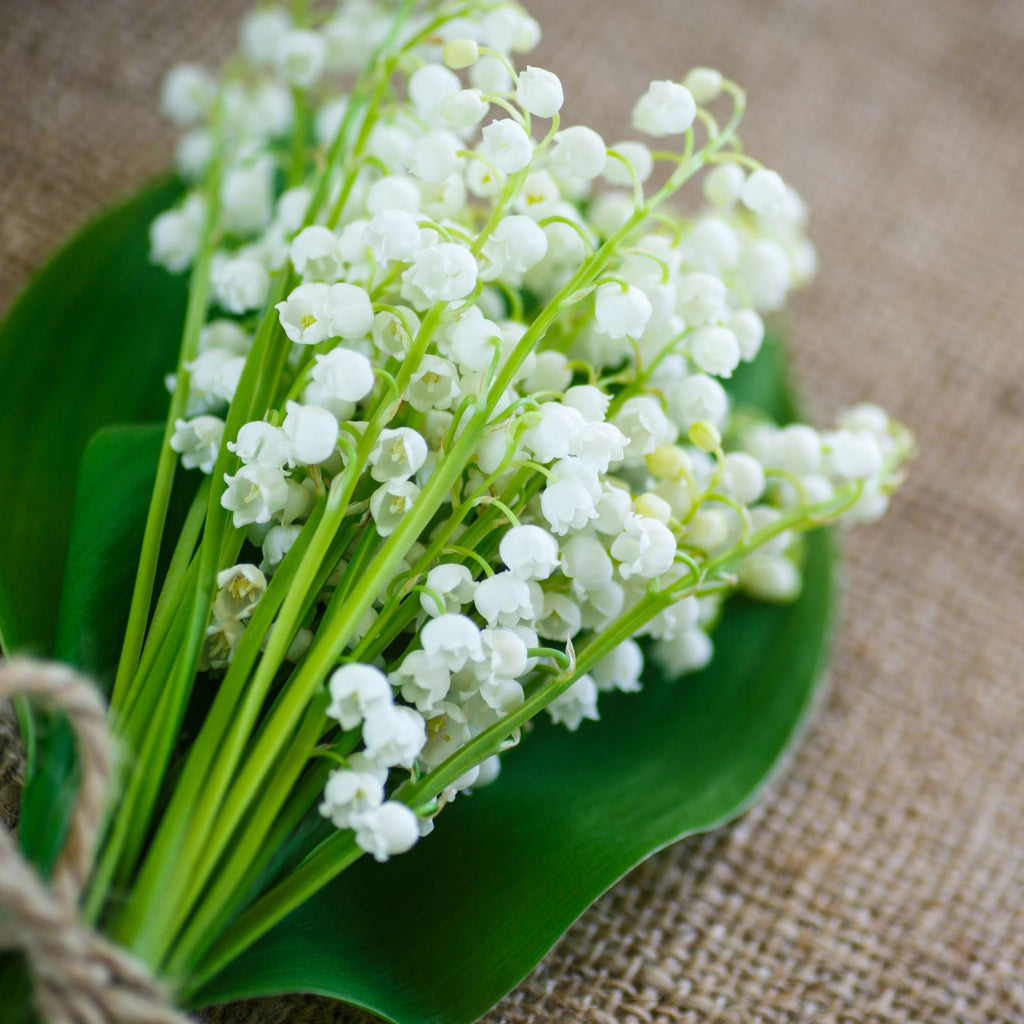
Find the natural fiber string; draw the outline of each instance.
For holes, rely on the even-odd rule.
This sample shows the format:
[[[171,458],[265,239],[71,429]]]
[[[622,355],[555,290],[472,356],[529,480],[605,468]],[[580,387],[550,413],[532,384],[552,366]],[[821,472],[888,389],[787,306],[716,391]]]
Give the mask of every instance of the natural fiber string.
[[[140,964],[83,924],[78,918],[78,899],[90,868],[113,764],[113,745],[106,724],[103,706],[94,688],[82,677],[65,666],[19,658],[0,664],[0,699],[22,695],[43,701],[66,713],[74,729],[79,747],[81,783],[64,847],[48,887],[20,853],[11,834],[0,828],[0,949],[23,949],[33,974],[35,1006],[44,1024],[188,1024],[189,1018],[170,1007],[165,992]]]

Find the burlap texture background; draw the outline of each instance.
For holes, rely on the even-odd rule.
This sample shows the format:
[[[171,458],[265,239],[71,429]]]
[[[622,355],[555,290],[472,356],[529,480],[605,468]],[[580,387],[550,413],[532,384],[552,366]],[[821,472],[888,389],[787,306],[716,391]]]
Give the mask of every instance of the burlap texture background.
[[[567,88],[566,122],[584,121],[616,139],[648,78],[675,76],[693,64],[717,65],[750,88],[747,147],[795,183],[810,204],[823,272],[790,313],[796,364],[814,415],[824,418],[855,399],[877,399],[914,427],[922,449],[909,483],[885,523],[850,536],[843,626],[828,698],[797,756],[758,807],[732,827],[659,854],[596,904],[531,976],[486,1019],[497,1022],[991,1022],[1024,1021],[1024,537],[1019,524],[1024,488],[1024,223],[1020,180],[1024,151],[1024,4],[1017,0],[778,0],[535,1],[547,35],[535,62],[561,73]],[[158,81],[169,64],[184,58],[215,62],[229,47],[243,0],[4,0],[0,5],[0,305],[5,305],[37,264],[85,217],[166,165],[174,136],[155,114]],[[324,1002],[292,1000],[237,1007],[219,1019],[257,1023],[355,1019]]]

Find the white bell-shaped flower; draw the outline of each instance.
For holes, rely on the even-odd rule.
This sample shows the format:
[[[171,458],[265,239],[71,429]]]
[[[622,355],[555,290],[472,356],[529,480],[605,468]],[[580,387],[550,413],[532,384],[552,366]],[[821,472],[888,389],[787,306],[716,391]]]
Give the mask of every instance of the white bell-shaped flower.
[[[340,346],[327,353],[317,355],[311,374],[311,383],[305,393],[308,400],[330,407],[326,399],[344,403],[356,403],[367,397],[373,390],[375,378],[370,360],[360,352]]]
[[[420,203],[420,192],[415,182],[403,176],[393,175],[378,180],[368,190],[365,202],[367,213],[372,216],[387,210],[400,210],[413,213],[418,211]]]
[[[411,265],[403,274],[402,296],[422,310],[439,301],[451,302],[463,298],[471,292],[476,285],[478,270],[476,260],[468,249],[458,244],[441,242],[421,248],[415,255]]]
[[[478,153],[505,174],[512,174],[528,166],[533,158],[533,145],[525,130],[514,120],[507,118],[493,121],[482,130]]]
[[[152,260],[172,273],[179,273],[189,267],[196,255],[202,240],[207,205],[201,196],[191,195],[179,207],[163,212],[154,219],[149,229],[150,252]]]
[[[632,118],[634,126],[639,130],[656,137],[684,133],[692,124],[696,114],[696,102],[686,86],[670,81],[652,81],[646,93],[639,99],[634,108]]]
[[[284,430],[264,421],[253,421],[241,426],[236,441],[227,443],[228,450],[234,453],[246,464],[257,464],[279,469],[288,464],[291,453],[291,440]]]
[[[199,338],[199,349],[200,353],[216,349],[236,355],[245,355],[251,347],[252,337],[233,320],[223,319],[218,319],[210,322],[201,330]]]
[[[550,533],[539,526],[530,524],[511,527],[505,532],[499,544],[499,555],[502,561],[511,572],[525,580],[540,580],[547,579],[559,565],[559,554],[558,543]]]
[[[230,402],[238,385],[245,362],[244,356],[234,356],[224,350],[212,349],[201,354],[194,360],[185,365],[190,374],[191,393],[200,395],[213,402]]]
[[[637,692],[641,689],[641,681],[644,665],[643,653],[636,641],[629,639],[620,644],[594,665],[589,673],[593,679],[599,691],[608,691],[617,690],[628,693]]]
[[[595,302],[595,321],[599,330],[614,340],[625,337],[640,338],[651,317],[653,310],[649,299],[642,290],[631,285],[624,288],[616,282],[607,282],[597,287]]]
[[[762,319],[754,310],[743,309],[735,312],[730,316],[727,325],[736,337],[739,344],[742,361],[751,362],[757,355],[760,350],[765,334],[765,327]]]
[[[599,717],[597,708],[598,692],[594,680],[590,675],[584,674],[565,691],[548,704],[546,709],[554,723],[563,725],[571,732],[576,731],[584,720],[598,721]]]
[[[386,771],[379,769],[352,770],[340,768],[331,772],[325,785],[322,801],[318,808],[320,815],[330,819],[338,829],[349,828],[357,816],[380,806],[384,799],[384,784],[386,780]]]
[[[471,572],[466,566],[455,563],[439,563],[428,571],[424,582],[431,594],[423,593],[420,597],[421,608],[432,617],[440,614],[461,612],[462,608],[472,600],[476,585]],[[444,608],[440,610],[434,595],[444,603]]]
[[[629,491],[622,487],[612,486],[605,484],[596,504],[596,515],[593,521],[593,527],[600,533],[607,536],[616,536],[624,530],[626,522],[632,511],[632,499]]]
[[[388,704],[375,708],[366,712],[362,728],[362,735],[368,760],[383,767],[401,766],[410,769],[426,742],[426,732],[424,720],[414,709],[405,706]]]
[[[773,311],[781,307],[793,282],[793,272],[789,257],[783,247],[777,242],[768,238],[759,238],[746,247],[740,257],[738,272],[742,285],[754,306],[761,311]]]
[[[576,593],[582,597],[589,591],[597,588],[611,581],[613,572],[612,561],[601,542],[595,538],[579,534],[570,537],[561,547],[561,567],[566,576],[572,580]]]
[[[710,662],[713,654],[713,645],[711,639],[702,628],[693,628],[667,641],[660,642],[654,649],[655,658],[665,671],[674,675],[701,670]]]
[[[391,706],[393,702],[391,687],[386,677],[380,670],[371,665],[353,662],[342,666],[333,672],[328,683],[331,701],[326,711],[327,715],[336,720],[345,731],[359,727],[367,717]]]
[[[275,306],[279,313],[280,322],[288,338],[296,344],[311,345],[318,344],[330,336],[330,320],[325,310],[325,304],[329,291],[329,285],[322,283],[309,283],[297,286],[289,295],[287,299]]]
[[[571,126],[556,133],[550,157],[551,165],[558,173],[586,180],[591,180],[601,175],[607,163],[607,147],[601,136],[594,130],[585,126]]]
[[[440,118],[440,108],[445,98],[460,90],[461,84],[457,74],[438,64],[428,63],[416,70],[410,77],[408,84],[408,96],[420,115],[429,122],[437,122]]]
[[[425,440],[418,432],[406,426],[393,429],[383,429],[369,457],[372,478],[381,482],[388,480],[408,478],[417,472],[426,460],[428,448]]]
[[[282,428],[290,441],[290,458],[293,463],[301,465],[318,465],[329,459],[336,449],[339,429],[337,420],[329,410],[315,405],[304,405],[294,402],[288,402]]]
[[[716,206],[727,207],[732,205],[739,200],[745,179],[745,173],[742,167],[734,163],[723,163],[715,166],[707,173],[703,180],[702,187],[703,193],[708,202]]]
[[[374,315],[369,295],[362,287],[346,283],[337,283],[330,286],[324,300],[323,311],[330,323],[330,336],[339,336],[345,339],[357,339],[368,335],[373,325]]]
[[[644,579],[653,579],[665,572],[672,566],[676,550],[675,538],[667,526],[655,519],[638,515],[627,519],[624,531],[612,543],[611,554],[619,563],[619,572],[623,579],[629,579],[634,576]]]
[[[274,204],[273,166],[265,159],[248,166],[233,168],[225,174],[221,190],[221,216],[226,230],[236,235],[251,236],[265,229],[272,219]]]
[[[452,135],[442,132],[433,132],[419,139],[411,148],[405,158],[405,165],[411,174],[422,181],[438,184],[445,182],[458,168],[458,142]]]
[[[510,628],[488,628],[481,631],[481,640],[483,647],[484,659],[474,668],[478,676],[487,679],[517,679],[526,672],[528,663],[528,649],[525,640]]]
[[[448,96],[442,101],[440,109],[441,118],[445,124],[456,130],[473,128],[487,115],[490,105],[483,97],[479,89],[471,88],[460,90]]]
[[[757,214],[769,218],[779,217],[785,210],[787,202],[787,188],[781,177],[774,171],[763,168],[759,168],[751,173],[744,182],[740,194],[744,205]]]
[[[718,549],[729,539],[730,523],[725,511],[721,507],[705,506],[690,521],[687,526],[685,538],[688,545],[709,552]]]
[[[783,556],[766,554],[759,552],[743,560],[738,569],[737,574],[739,587],[746,593],[758,600],[778,602],[790,602],[798,596],[802,587],[802,578],[799,568],[790,560]]]
[[[637,458],[653,452],[658,448],[674,442],[678,431],[666,415],[657,399],[650,395],[638,395],[626,400],[612,419],[614,424],[629,440],[624,455],[628,458]]]
[[[450,361],[436,356],[426,355],[422,359],[418,368],[413,374],[404,396],[412,407],[422,413],[432,409],[446,410],[460,394],[458,374],[454,366]]]
[[[817,472],[822,462],[822,439],[818,432],[810,426],[799,424],[792,424],[782,429],[776,436],[774,449],[776,461],[781,469],[796,476],[801,477]]]
[[[322,37],[316,32],[300,29],[292,29],[281,39],[275,54],[275,63],[278,74],[290,85],[299,88],[308,88],[316,82],[324,70],[327,57],[326,45]]]
[[[242,466],[236,474],[224,476],[227,488],[221,497],[221,506],[233,513],[233,523],[236,529],[255,523],[268,523],[274,514],[284,508],[289,492],[285,477],[282,470],[269,466],[255,464]]]
[[[602,473],[607,471],[611,463],[622,462],[629,441],[619,428],[613,424],[600,422],[589,422],[574,440],[572,454],[580,458],[585,463]]]
[[[242,563],[221,571],[217,574],[216,581],[218,590],[213,603],[213,615],[220,620],[234,619],[241,620],[249,617],[262,597],[267,587],[267,581],[263,572],[257,566],[247,563]]]
[[[541,496],[541,511],[552,532],[560,537],[572,530],[579,530],[597,516],[596,502],[590,491],[583,483],[573,479],[563,479],[547,484]]]
[[[378,533],[382,537],[390,536],[410,509],[419,493],[420,488],[410,480],[394,479],[386,482],[374,492],[370,499],[370,511]]]
[[[561,109],[564,99],[562,84],[557,75],[547,70],[528,65],[525,71],[520,73],[515,98],[522,108],[537,117],[550,118]]]
[[[187,127],[200,121],[208,115],[216,96],[216,82],[206,70],[194,64],[185,63],[172,68],[163,81],[161,92],[161,108],[163,113],[179,127]]]
[[[722,484],[729,495],[742,505],[752,505],[760,499],[765,490],[765,476],[763,467],[754,457],[744,452],[730,452],[725,455],[722,464]]]
[[[687,429],[696,422],[707,421],[717,425],[723,423],[728,410],[728,397],[722,385],[712,377],[702,374],[694,374],[682,381],[670,392],[669,401],[671,411],[679,423]]]
[[[420,635],[421,645],[433,663],[443,665],[452,672],[459,672],[470,662],[477,662],[483,659],[483,651],[479,628],[466,616],[459,614],[445,614],[432,619],[423,626]]]
[[[502,219],[485,243],[482,252],[487,264],[481,269],[481,277],[485,280],[493,280],[508,272],[522,274],[541,261],[547,252],[548,240],[543,230],[529,217],[522,215],[511,215]]]
[[[719,326],[705,325],[694,330],[688,340],[688,349],[693,360],[701,370],[714,376],[729,378],[739,364],[741,356],[739,345],[735,335],[727,328]]]
[[[428,715],[436,711],[438,706],[448,694],[451,684],[451,672],[444,666],[433,661],[423,649],[410,652],[403,659],[401,665],[390,674],[390,680],[393,686],[400,689],[402,697],[405,701],[415,706],[420,713]]]
[[[483,579],[477,585],[473,598],[476,609],[491,628],[498,626],[512,626],[523,620],[533,619],[533,610],[529,588],[524,580],[510,571],[505,571]]]
[[[543,595],[543,604],[539,614],[534,623],[539,636],[547,640],[566,643],[578,633],[582,626],[582,614],[579,603],[567,594],[546,591]]]
[[[503,334],[497,324],[481,316],[467,316],[462,317],[449,333],[448,347],[450,355],[462,371],[477,372],[487,369],[493,360],[496,348],[500,349]]]
[[[188,420],[180,419],[176,420],[174,433],[170,440],[170,447],[181,455],[182,466],[187,469],[199,468],[204,474],[210,474],[214,467],[222,442],[225,423],[220,418],[208,415],[201,415]]]
[[[576,445],[577,439],[587,427],[587,422],[578,410],[558,402],[546,402],[539,408],[537,422],[522,435],[525,446],[531,451],[538,462],[545,463],[564,458],[572,453]]]
[[[413,338],[419,329],[420,322],[414,311],[406,307],[401,307],[402,317],[390,310],[382,310],[376,314],[372,329],[373,342],[381,352],[390,355],[401,357],[407,353]]]
[[[683,83],[690,92],[697,104],[704,105],[714,101],[722,93],[723,75],[715,69],[702,67],[698,67],[690,70],[685,77]]]
[[[261,571],[265,574],[271,573],[279,566],[301,532],[301,527],[296,525],[282,526],[275,525],[270,528],[265,537],[262,544],[263,558],[260,565]]]
[[[649,148],[642,143],[630,140],[616,143],[610,149],[603,173],[605,180],[614,185],[630,187],[637,181],[643,183],[650,177],[654,166],[654,160]],[[619,215],[623,221],[633,212],[633,202],[629,196],[620,196],[623,205]],[[600,228],[608,230],[609,224]]]
[[[510,91],[512,86],[512,80],[506,64],[496,56],[485,53],[472,67],[469,72],[470,81],[474,87],[486,93],[504,93]]]
[[[414,846],[420,837],[419,823],[415,813],[404,804],[397,801],[388,801],[383,804],[354,816],[351,823],[355,828],[356,843],[362,849],[373,856],[376,861],[385,862],[392,856],[406,852]]]
[[[269,290],[269,277],[265,268],[255,260],[243,257],[238,257],[225,260],[219,264],[211,274],[211,284],[216,301],[226,310],[236,315],[261,308],[266,300]]]
[[[335,281],[341,275],[342,261],[337,237],[334,232],[323,226],[314,225],[302,229],[292,240],[289,251],[289,255],[296,272],[309,280],[326,282]]]
[[[883,464],[883,455],[876,437],[868,430],[840,430],[826,436],[825,441],[829,464],[836,475],[845,480],[862,480],[876,475],[881,471]]]
[[[522,380],[522,386],[529,394],[537,394],[541,392],[563,392],[572,380],[573,371],[565,354],[553,349],[536,353],[534,365]]]
[[[676,288],[678,313],[683,317],[687,325],[693,327],[708,323],[712,323],[724,318],[726,307],[726,287],[718,276],[703,271],[686,275],[677,282]]]

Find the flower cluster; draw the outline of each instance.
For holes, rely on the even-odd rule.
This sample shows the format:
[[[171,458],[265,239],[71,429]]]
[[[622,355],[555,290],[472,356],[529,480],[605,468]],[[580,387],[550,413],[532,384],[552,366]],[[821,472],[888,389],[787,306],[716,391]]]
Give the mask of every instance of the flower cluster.
[[[195,66],[178,67],[165,82],[164,109],[184,129],[177,165],[197,187],[152,225],[152,258],[176,273],[195,263],[216,308],[171,385],[185,400],[171,443],[183,466],[207,473],[249,559],[219,572],[203,667],[225,671],[279,574],[283,580],[262,656],[308,667],[330,691],[321,741],[338,765],[327,778],[320,811],[379,860],[410,848],[444,801],[497,775],[497,753],[538,709],[572,730],[597,717],[600,693],[640,689],[645,657],[639,639],[676,675],[707,665],[723,600],[737,587],[762,600],[788,601],[801,590],[798,533],[823,521],[867,521],[881,515],[910,445],[904,430],[874,405],[853,408],[830,433],[737,413],[725,382],[762,349],[765,315],[814,272],[814,251],[803,234],[804,208],[793,189],[742,151],[734,130],[744,107],[741,90],[712,69],[694,69],[680,81],[654,81],[632,108],[639,139],[607,143],[592,127],[560,125],[563,87],[551,70],[516,64],[539,40],[537,23],[513,3],[462,1],[397,20],[375,3],[350,0],[335,14],[313,13],[300,22],[279,7],[260,8],[242,26],[242,61],[219,83]],[[690,177],[700,180],[705,205],[684,217],[665,205]],[[374,53],[353,88],[344,83]],[[731,107],[724,128],[711,111]],[[233,424],[239,406],[256,414]]]

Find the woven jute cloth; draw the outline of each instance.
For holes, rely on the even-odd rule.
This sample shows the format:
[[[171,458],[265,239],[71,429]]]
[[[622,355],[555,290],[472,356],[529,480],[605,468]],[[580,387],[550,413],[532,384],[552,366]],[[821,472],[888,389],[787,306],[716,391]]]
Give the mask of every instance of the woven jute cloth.
[[[593,907],[526,981],[485,1019],[490,1023],[589,1022],[965,1022],[1024,1022],[1024,459],[1024,221],[1020,180],[1024,154],[1024,4],[1017,0],[775,0],[538,0],[530,6],[545,26],[545,41],[530,61],[557,70],[566,84],[565,123],[591,123],[612,140],[626,135],[632,100],[652,77],[675,77],[694,64],[718,66],[748,87],[751,99],[744,137],[749,149],[794,182],[809,204],[822,272],[789,313],[795,364],[813,415],[824,421],[844,404],[871,397],[897,413],[919,436],[921,454],[887,521],[849,536],[846,597],[828,696],[800,750],[758,806],[735,825],[665,851],[633,873]],[[6,302],[53,246],[93,211],[166,166],[174,135],[156,116],[159,78],[182,58],[215,63],[230,48],[243,2],[188,0],[5,0],[0,38],[0,302]],[[357,1015],[322,1001],[292,998],[235,1006],[215,1019],[252,1023],[356,1021]]]

